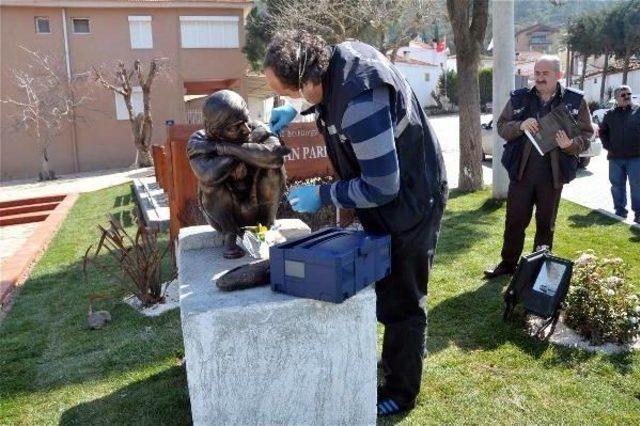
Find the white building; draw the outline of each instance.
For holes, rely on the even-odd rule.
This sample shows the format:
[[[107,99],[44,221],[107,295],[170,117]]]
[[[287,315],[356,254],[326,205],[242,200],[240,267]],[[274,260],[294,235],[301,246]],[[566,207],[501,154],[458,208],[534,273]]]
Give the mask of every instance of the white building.
[[[421,106],[425,107],[437,104],[431,96],[432,91],[435,91],[438,81],[439,76],[443,73],[439,65],[429,63],[411,59],[398,58],[394,64],[404,76],[415,93]]]
[[[438,52],[436,48],[435,43],[431,44],[422,42],[418,40],[410,41],[408,46],[403,47],[398,50],[394,64],[405,77],[416,95],[422,107],[432,106],[436,104],[434,100],[431,96],[432,91],[435,91],[439,78],[443,71],[447,69],[447,51]]]
[[[445,68],[446,69],[455,71],[457,74],[457,55],[452,55],[447,57]],[[481,55],[479,69],[486,68],[493,68],[493,57],[489,56]]]
[[[600,99],[600,92],[602,80],[602,72],[597,72],[599,73],[589,75],[588,73],[583,87],[585,99],[589,102],[594,101],[598,102]],[[640,67],[629,71],[626,84],[630,86],[634,94],[640,92]],[[607,75],[605,83],[605,98],[607,95],[607,91],[609,88],[613,89],[622,84],[622,71],[615,71]],[[578,87],[575,83],[573,87]],[[604,99],[605,102],[609,99]]]

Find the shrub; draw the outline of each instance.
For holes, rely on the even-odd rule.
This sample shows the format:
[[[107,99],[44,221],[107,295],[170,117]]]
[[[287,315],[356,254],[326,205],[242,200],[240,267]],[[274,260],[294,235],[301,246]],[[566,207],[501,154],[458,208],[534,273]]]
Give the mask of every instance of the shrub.
[[[439,96],[447,96],[451,103],[458,106],[458,100],[457,85],[458,77],[457,73],[453,70],[448,70],[445,77],[445,73],[441,74],[438,80],[437,88],[437,92]]]
[[[142,223],[141,219],[137,218],[137,232],[133,237],[128,234],[118,219],[112,216],[109,221],[109,228],[98,225],[101,235],[99,242],[92,256],[92,245],[86,250],[83,262],[83,270],[86,282],[88,262],[93,264],[97,269],[107,273],[125,290],[134,294],[142,303],[143,308],[164,301],[164,291],[162,287],[163,282],[173,280],[176,276],[175,260],[173,256],[173,245],[170,241],[166,246],[158,240],[158,229],[149,229]],[[163,272],[163,260],[168,253],[171,257],[171,267],[167,277]],[[105,254],[107,258],[112,258],[112,263],[100,258],[100,254]]]
[[[620,258],[598,258],[591,250],[581,254],[575,263],[571,285],[566,300],[565,323],[587,339],[593,344],[612,343],[627,343],[640,335],[640,296],[626,280],[626,272],[628,268]]]
[[[482,68],[479,72],[478,78],[479,82],[480,98],[480,102],[483,106],[493,101],[492,96],[493,83],[492,78],[492,68]]]

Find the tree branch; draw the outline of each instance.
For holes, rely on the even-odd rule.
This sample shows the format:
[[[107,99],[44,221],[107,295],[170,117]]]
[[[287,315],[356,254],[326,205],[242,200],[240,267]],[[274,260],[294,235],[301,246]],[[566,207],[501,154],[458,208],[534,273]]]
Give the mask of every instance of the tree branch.
[[[125,94],[123,90],[107,82],[102,73],[98,71],[94,66],[93,69],[95,77],[95,80],[104,87],[109,90],[119,94],[123,96],[125,96]]]

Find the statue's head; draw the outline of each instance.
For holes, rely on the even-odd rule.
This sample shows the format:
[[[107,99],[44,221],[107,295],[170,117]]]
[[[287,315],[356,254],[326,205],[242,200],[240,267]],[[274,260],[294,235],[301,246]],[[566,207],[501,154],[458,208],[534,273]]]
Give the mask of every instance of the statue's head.
[[[205,131],[208,138],[215,139],[220,139],[233,142],[247,142],[250,131],[248,126],[249,118],[249,112],[246,104],[243,98],[235,92],[230,90],[221,90],[210,95],[206,100],[203,106],[203,116]]]

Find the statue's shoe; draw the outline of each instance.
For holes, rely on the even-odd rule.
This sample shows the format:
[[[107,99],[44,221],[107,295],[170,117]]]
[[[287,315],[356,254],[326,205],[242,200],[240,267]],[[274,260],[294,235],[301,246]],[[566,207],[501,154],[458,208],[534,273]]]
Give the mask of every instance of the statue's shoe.
[[[230,270],[226,273],[217,279],[216,284],[218,288],[223,291],[230,291],[244,289],[264,285],[268,285],[270,281],[270,267],[269,260],[257,260],[247,264],[239,266]]]
[[[236,246],[236,247],[232,249],[228,249],[224,251],[223,256],[226,259],[235,259],[243,257],[245,254],[244,250]]]

